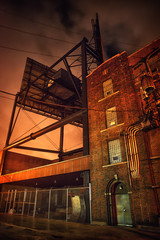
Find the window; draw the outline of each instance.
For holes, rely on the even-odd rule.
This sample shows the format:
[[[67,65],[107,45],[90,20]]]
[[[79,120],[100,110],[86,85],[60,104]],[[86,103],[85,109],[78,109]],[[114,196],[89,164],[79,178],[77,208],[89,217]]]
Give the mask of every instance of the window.
[[[102,75],[106,75],[108,73],[108,69],[105,69],[102,71]]]
[[[121,150],[120,145],[120,140],[118,139],[110,141],[108,143],[109,150],[109,154],[110,164],[114,164],[120,162],[122,162]]]
[[[103,87],[104,97],[105,97],[113,93],[113,88],[112,79],[108,79],[107,81],[103,82]]]
[[[115,125],[117,125],[117,120],[116,107],[112,107],[112,108],[106,110],[106,114],[107,124],[107,128],[111,127]]]

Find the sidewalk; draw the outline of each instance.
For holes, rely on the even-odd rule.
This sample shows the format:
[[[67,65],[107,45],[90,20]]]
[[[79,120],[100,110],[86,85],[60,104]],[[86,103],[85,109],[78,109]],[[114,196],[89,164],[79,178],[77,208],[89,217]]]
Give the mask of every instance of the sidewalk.
[[[65,239],[71,239],[75,240],[82,239],[86,240],[91,239],[114,240],[118,239],[119,240],[130,240],[135,239],[133,240],[152,239],[160,239],[160,235],[159,232],[150,232],[138,229],[125,227],[107,226],[102,226],[86,224],[74,223],[57,220],[50,220],[42,218],[35,218],[27,216],[21,216],[4,214],[0,214],[0,239],[11,240],[42,240]]]

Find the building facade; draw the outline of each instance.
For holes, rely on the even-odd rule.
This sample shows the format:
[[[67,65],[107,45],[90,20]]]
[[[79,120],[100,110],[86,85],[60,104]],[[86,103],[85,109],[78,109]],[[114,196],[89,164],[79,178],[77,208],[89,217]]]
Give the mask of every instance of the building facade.
[[[0,177],[1,187],[1,203],[0,208],[1,212],[7,212],[12,208],[18,213],[44,217],[70,220],[75,221],[95,223],[104,223],[110,225],[120,225],[129,226],[142,224],[143,225],[158,225],[160,213],[160,149],[159,141],[160,136],[160,40],[157,40],[129,56],[125,51],[104,62],[87,76],[87,87],[89,138],[89,154],[85,155],[74,152],[67,156],[61,161],[57,160],[49,163],[45,160],[41,160],[44,166],[40,166],[40,162],[36,158],[30,160],[30,169],[27,165],[28,159],[19,155],[14,155],[14,161],[17,162],[17,156],[23,161],[24,168],[19,167],[16,173],[16,166],[12,166],[12,162],[13,155],[8,153],[8,162],[4,166],[3,173]],[[23,197],[19,194],[23,191]],[[45,201],[47,201],[45,209],[44,208]]]
[[[159,168],[160,152],[159,148],[160,130],[160,101],[159,89],[160,77],[160,65],[159,61],[160,57],[160,41],[158,40],[145,47],[129,57],[126,52],[121,53],[106,61],[96,69],[87,77],[88,89],[89,127],[90,145],[90,158],[91,162],[90,175],[92,187],[92,221],[103,221],[113,225],[121,225],[158,224],[159,210],[160,185]]]

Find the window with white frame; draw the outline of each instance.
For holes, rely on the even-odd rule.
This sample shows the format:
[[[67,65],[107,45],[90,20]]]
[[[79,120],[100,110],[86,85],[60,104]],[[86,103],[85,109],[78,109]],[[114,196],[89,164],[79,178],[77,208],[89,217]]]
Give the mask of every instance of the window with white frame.
[[[122,162],[121,150],[120,143],[120,139],[115,139],[117,140],[113,140],[108,142],[109,154],[110,164],[114,164],[117,163]]]
[[[103,87],[104,97],[106,97],[111,94],[113,93],[113,88],[112,79],[109,79],[104,82],[103,83]]]
[[[106,110],[106,116],[107,124],[107,128],[109,128],[113,126],[117,125],[117,120],[116,107],[112,107],[112,108]]]

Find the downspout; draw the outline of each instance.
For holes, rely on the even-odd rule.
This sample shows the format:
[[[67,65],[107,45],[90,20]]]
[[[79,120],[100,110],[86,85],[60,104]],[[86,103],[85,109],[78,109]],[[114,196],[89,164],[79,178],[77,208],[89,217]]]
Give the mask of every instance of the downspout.
[[[130,187],[132,187],[132,183],[131,174],[129,161],[128,152],[127,146],[126,135],[125,131],[124,130],[123,137],[124,137],[125,149],[127,161],[127,169],[129,181]]]
[[[130,126],[127,130],[127,135],[129,150],[130,167],[131,175],[133,178],[136,177],[138,177],[139,173],[139,157],[137,143],[136,139],[136,135],[141,129],[142,131],[142,126],[138,124],[134,126]]]
[[[128,149],[127,154],[129,151],[127,158],[129,162],[129,168],[131,175],[130,173],[131,178],[131,182],[132,182],[132,178],[137,177],[138,177],[139,173],[139,158],[138,149],[137,145],[136,134],[143,129],[141,125],[136,125],[138,126],[132,126],[127,129],[128,145],[129,145],[127,151]],[[152,187],[153,191],[154,199],[155,202],[158,215],[160,215],[160,206],[157,189],[155,188],[156,184],[152,163],[150,160],[149,143],[149,141],[147,133],[143,133],[145,146],[146,146],[146,150],[148,162],[149,169]],[[125,143],[126,145],[127,147],[127,143]]]

